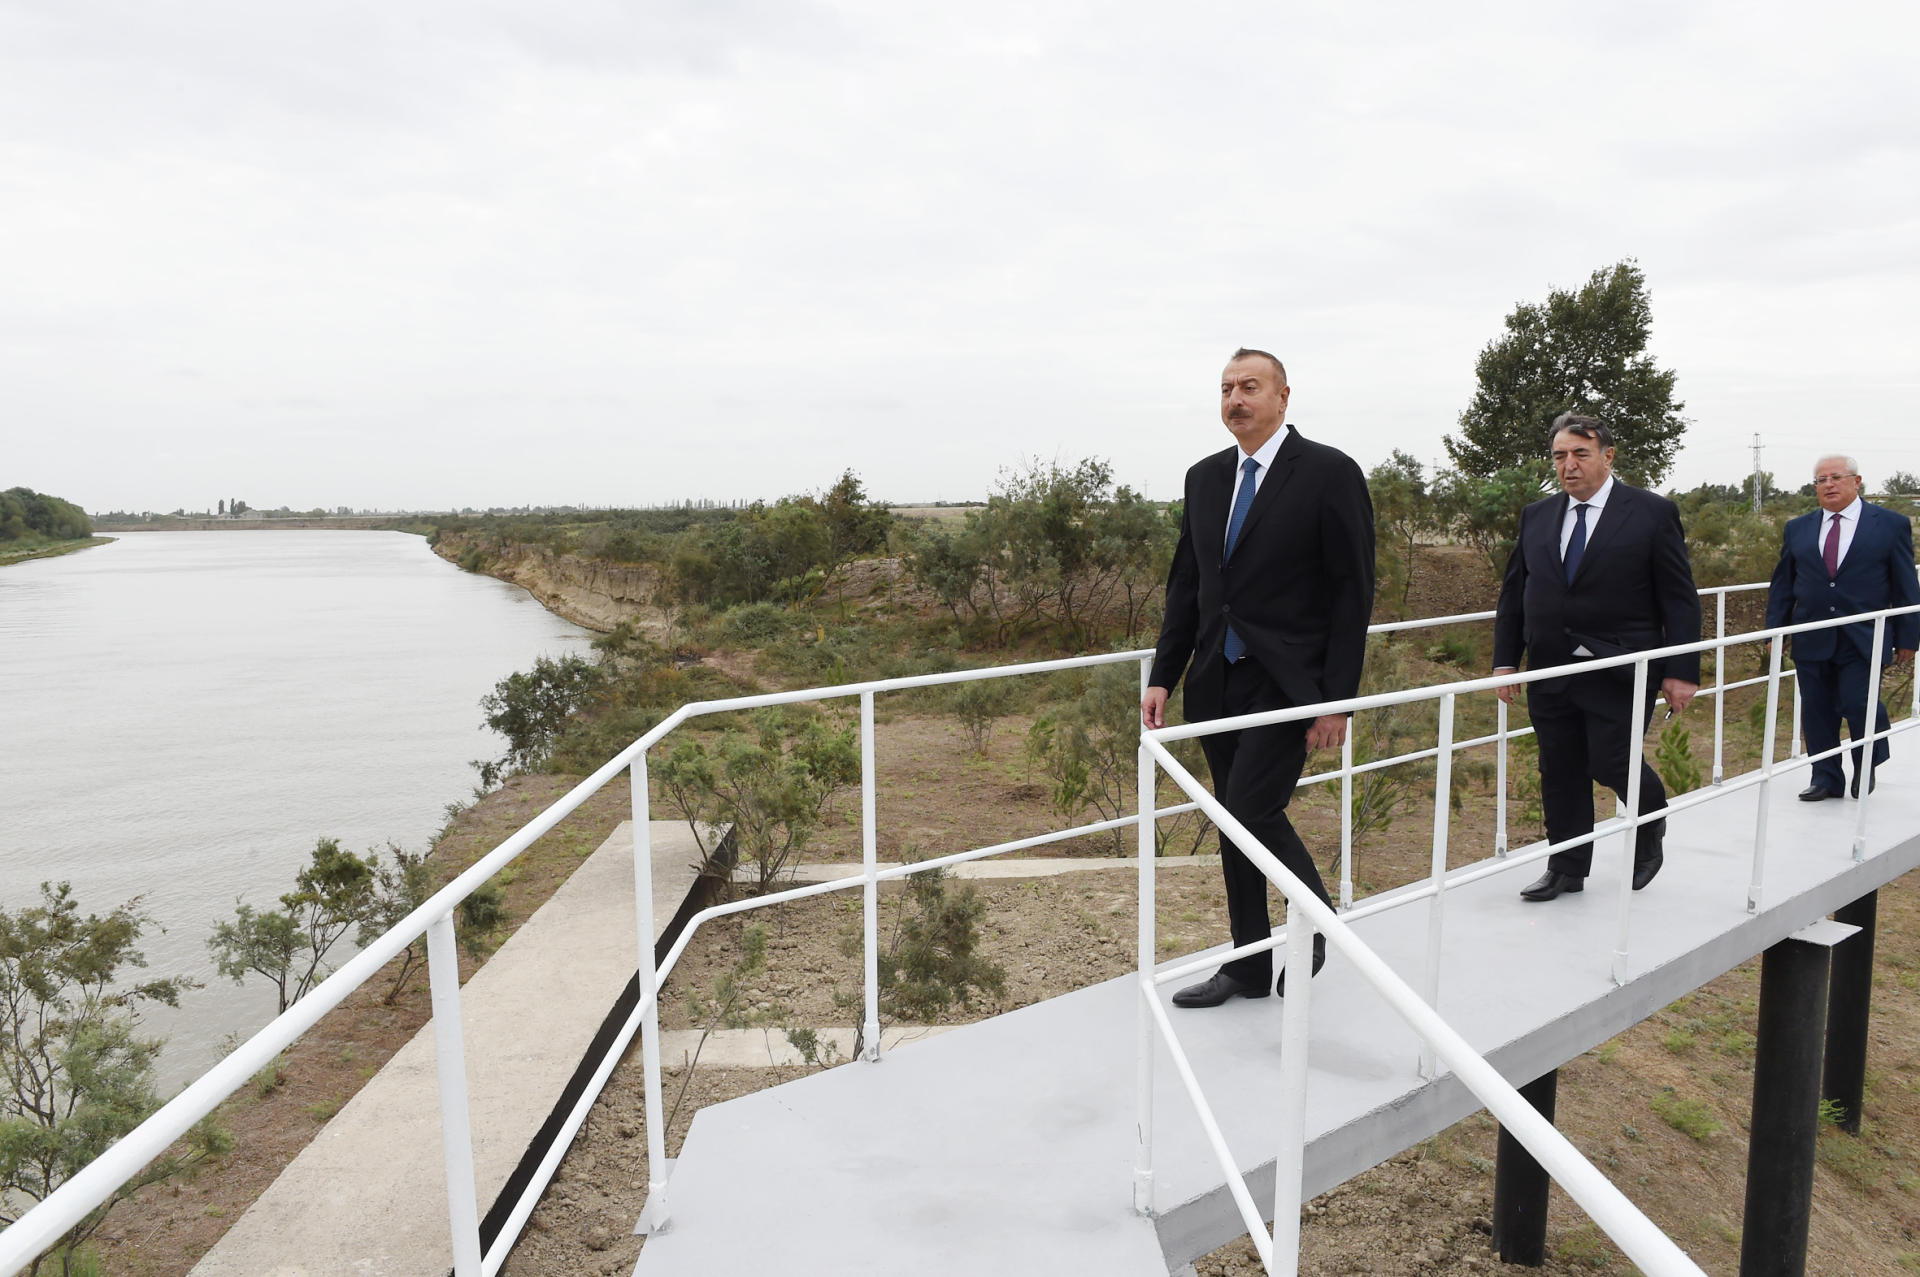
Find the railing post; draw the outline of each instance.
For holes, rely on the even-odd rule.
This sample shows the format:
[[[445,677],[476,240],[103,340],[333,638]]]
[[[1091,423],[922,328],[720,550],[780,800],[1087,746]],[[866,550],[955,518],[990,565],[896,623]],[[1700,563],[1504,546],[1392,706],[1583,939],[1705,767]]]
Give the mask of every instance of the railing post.
[[[1440,701],[1435,782],[1435,805],[1429,882],[1427,956],[1422,992],[1429,1006],[1438,1009],[1451,789],[1451,767],[1456,693],[1443,694]],[[1420,1075],[1428,1080],[1437,1076],[1438,1065],[1437,1052],[1430,1041],[1423,1040],[1419,1060]]]
[[[1715,638],[1722,641],[1714,648],[1715,692],[1714,754],[1712,770],[1712,784],[1716,786],[1722,784],[1724,773],[1724,733],[1725,685],[1724,668],[1726,656],[1725,636],[1727,591],[1723,588],[1717,592],[1717,614]]]
[[[1758,785],[1758,802],[1752,866],[1746,905],[1748,913],[1758,912],[1762,895],[1767,844],[1770,787],[1776,749],[1778,699],[1781,679],[1784,636],[1776,635],[1771,640],[1770,661],[1761,765],[1761,779]]]
[[[1806,754],[1802,722],[1802,705],[1797,667],[1792,672],[1793,690],[1790,757],[1797,758]]]
[[[648,1190],[636,1231],[649,1235],[663,1230],[669,1221],[669,1185],[671,1168],[665,1154],[666,1120],[663,1101],[658,1005],[659,986],[656,958],[656,923],[651,846],[650,791],[645,752],[641,751],[630,768],[630,796],[634,873],[637,951],[636,966],[641,1022],[639,1031],[643,1073],[643,1102],[648,1151]]]
[[[1273,1218],[1272,1271],[1283,1274],[1297,1273],[1304,1155],[1314,928],[1302,910],[1289,906],[1287,924],[1286,995],[1283,1000],[1280,1075],[1279,1145],[1276,1153]]]
[[[1645,703],[1649,674],[1647,658],[1635,660],[1629,718],[1630,738],[1627,756],[1627,790],[1624,796],[1626,824],[1617,910],[1616,946],[1613,955],[1611,978],[1616,985],[1624,985],[1628,979],[1631,900],[1639,830],[1641,826],[1639,811],[1644,763],[1645,730],[1641,706]]]
[[[1136,1119],[1136,1155],[1133,1194],[1134,1208],[1143,1215],[1153,1214],[1153,1098],[1154,1022],[1147,1000],[1158,995],[1154,984],[1156,885],[1156,841],[1155,820],[1157,771],[1153,758],[1143,744],[1137,750],[1138,825],[1136,830],[1138,899],[1137,958],[1140,998],[1137,1004]],[[1144,699],[1151,665],[1143,659],[1140,672],[1141,694]]]
[[[871,690],[861,694],[862,813],[864,976],[863,1057],[870,1062],[878,1062],[881,1054],[880,1040],[877,936],[878,930],[877,830],[876,817],[874,699]]]
[[[1497,759],[1495,857],[1505,859],[1509,852],[1507,814],[1509,747],[1508,703],[1496,697],[1497,727]]]
[[[1339,906],[1342,911],[1351,909],[1353,902],[1352,864],[1352,839],[1353,741],[1357,724],[1356,716],[1349,716],[1341,748],[1341,861]]]
[[[1868,808],[1875,768],[1874,755],[1882,737],[1878,734],[1877,721],[1880,704],[1880,685],[1886,616],[1875,617],[1864,720],[1866,742],[1853,742],[1860,753],[1855,765],[1853,785],[1858,789],[1858,806],[1852,856],[1855,862],[1863,861],[1865,855]]]
[[[451,1247],[455,1277],[480,1277],[481,1253],[466,1072],[464,1064],[458,959],[451,913],[430,922],[427,932],[430,988],[441,1113],[446,1189],[450,1215]]]

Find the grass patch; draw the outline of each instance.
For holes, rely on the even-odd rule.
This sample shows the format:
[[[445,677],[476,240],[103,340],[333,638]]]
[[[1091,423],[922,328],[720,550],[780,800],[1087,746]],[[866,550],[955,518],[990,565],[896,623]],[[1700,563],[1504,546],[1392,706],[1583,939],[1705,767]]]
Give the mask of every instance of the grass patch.
[[[1568,1233],[1557,1248],[1559,1257],[1567,1262],[1599,1269],[1609,1268],[1615,1257],[1599,1228],[1590,1221],[1583,1223]]]
[[[252,1084],[256,1095],[263,1099],[269,1097],[285,1080],[286,1057],[284,1053],[269,1062],[253,1075]]]
[[[1667,1125],[1697,1141],[1704,1142],[1721,1129],[1722,1125],[1713,1115],[1709,1107],[1703,1101],[1682,1097],[1671,1088],[1666,1088],[1654,1096],[1650,1104],[1653,1110]]]

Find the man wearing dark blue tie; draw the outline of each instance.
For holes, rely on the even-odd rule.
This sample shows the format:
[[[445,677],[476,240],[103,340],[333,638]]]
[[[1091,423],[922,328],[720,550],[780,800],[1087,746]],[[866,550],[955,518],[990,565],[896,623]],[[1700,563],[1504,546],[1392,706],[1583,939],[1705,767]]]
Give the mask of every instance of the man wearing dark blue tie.
[[[1284,421],[1290,391],[1284,367],[1271,353],[1236,350],[1221,378],[1221,417],[1237,443],[1193,466],[1186,474],[1181,535],[1168,578],[1164,619],[1141,713],[1147,728],[1162,728],[1170,690],[1185,676],[1185,716],[1193,722],[1353,697],[1358,691],[1374,589],[1374,539],[1371,502],[1363,473],[1345,453],[1307,439]],[[1317,867],[1285,813],[1310,749],[1340,746],[1346,734],[1345,715],[1329,716],[1202,737],[1216,796],[1320,900],[1330,903]],[[1271,938],[1267,878],[1222,834],[1220,842],[1232,938],[1236,947]],[[1237,996],[1264,997],[1275,987],[1270,950],[1225,963],[1212,978],[1174,994],[1176,1007],[1212,1007]],[[1324,938],[1316,937],[1314,970],[1324,961]]]
[[[1920,603],[1909,518],[1861,499],[1863,481],[1853,457],[1832,454],[1815,465],[1814,486],[1820,509],[1789,521],[1783,531],[1781,555],[1770,583],[1766,621],[1767,628]],[[1790,640],[1798,680],[1803,734],[1809,754],[1838,749],[1840,718],[1846,717],[1852,740],[1864,740],[1873,624],[1863,623],[1796,634]],[[1909,662],[1920,643],[1920,613],[1887,618],[1881,662]],[[1810,785],[1798,795],[1805,802],[1841,797],[1845,775],[1837,754],[1813,764]],[[1862,749],[1854,747],[1852,793],[1859,796]],[[1889,745],[1884,737],[1874,742],[1874,768],[1889,757]],[[1878,709],[1876,730],[1885,731],[1890,720],[1883,702]]]
[[[1620,483],[1611,473],[1615,450],[1610,429],[1595,417],[1565,413],[1553,421],[1550,456],[1564,492],[1526,506],[1503,580],[1495,624],[1494,673],[1514,673],[1524,655],[1529,669],[1576,665],[1583,660],[1699,641],[1701,613],[1677,507],[1659,495]],[[1543,813],[1549,841],[1557,843],[1592,832],[1594,825],[1593,784],[1597,781],[1625,799],[1632,765],[1641,767],[1640,813],[1666,806],[1664,787],[1637,747],[1653,712],[1656,686],[1675,713],[1685,709],[1698,688],[1698,653],[1650,662],[1645,702],[1632,707],[1633,670],[1629,665],[1530,683],[1527,703],[1537,739]],[[1526,900],[1545,901],[1583,890],[1593,857],[1590,843],[1553,853],[1546,873],[1520,893]],[[1631,886],[1643,889],[1663,865],[1665,818],[1640,826]],[[1500,687],[1499,698],[1511,704],[1518,686]]]

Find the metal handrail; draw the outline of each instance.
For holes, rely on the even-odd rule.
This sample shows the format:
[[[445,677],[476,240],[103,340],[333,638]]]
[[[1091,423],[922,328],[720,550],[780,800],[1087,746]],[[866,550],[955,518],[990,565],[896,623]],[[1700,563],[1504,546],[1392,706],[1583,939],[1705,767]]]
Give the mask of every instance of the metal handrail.
[[[867,896],[865,961],[867,1056],[878,1056],[875,905],[879,882],[1028,847],[1135,824],[1147,843],[1141,877],[1151,877],[1153,822],[1135,814],[884,870],[876,864],[872,700],[877,693],[1137,661],[1143,691],[1153,653],[1146,649],[735,697],[683,705],[579,783],[220,1061],[102,1155],[0,1233],[0,1277],[17,1272],[250,1079],[406,947],[427,936],[456,1277],[494,1277],[633,1033],[642,1032],[651,1184],[643,1222],[654,1228],[666,1224],[666,1177],[657,1032],[658,987],[700,923],[739,909],[722,905],[696,915],[662,964],[653,963],[654,921],[646,753],[668,733],[694,718],[766,707],[858,696],[862,707],[863,873],[858,877],[739,902],[742,908],[763,907],[832,890],[862,888]],[[464,1074],[453,915],[459,904],[625,769],[632,771],[636,910],[641,998],[491,1247],[480,1255]],[[1493,743],[1500,753],[1499,854],[1504,857],[1506,742],[1532,730],[1507,731],[1503,705],[1498,733],[1448,745],[1445,754]],[[1372,634],[1486,621],[1495,614],[1478,612],[1372,625]],[[1342,767],[1301,779],[1303,784],[1339,779],[1350,790],[1353,776],[1410,759],[1377,760],[1353,767],[1350,736]],[[1342,903],[1351,904],[1349,803],[1343,802]],[[1701,596],[1718,595],[1724,635],[1724,595],[1767,587],[1758,583],[1702,589]],[[1155,817],[1205,808],[1199,802],[1159,809]],[[1524,676],[1502,676],[1497,682],[1531,681]]]
[[[1139,1109],[1134,1202],[1143,1213],[1152,1210],[1152,1048],[1156,1038],[1166,1046],[1264,1265],[1271,1272],[1297,1272],[1311,967],[1309,938],[1324,933],[1422,1039],[1420,1074],[1432,1080],[1443,1062],[1494,1113],[1535,1157],[1641,1269],[1656,1277],[1683,1277],[1701,1270],[1604,1178],[1432,1009],[1438,1003],[1443,907],[1446,890],[1513,868],[1516,863],[1620,833],[1629,858],[1639,825],[1755,785],[1762,789],[1747,910],[1758,910],[1766,849],[1766,790],[1773,776],[1784,638],[1789,635],[1873,622],[1865,737],[1816,755],[1792,757],[1787,767],[1807,766],[1849,748],[1870,751],[1879,740],[1920,724],[1920,678],[1916,679],[1912,716],[1883,730],[1875,726],[1887,620],[1920,612],[1918,604],[1729,636],[1725,632],[1722,592],[1716,638],[1559,666],[1142,731],[1139,763],[1141,810]],[[1503,818],[1496,860],[1450,872],[1446,866],[1449,773],[1458,696],[1631,665],[1631,706],[1645,704],[1651,661],[1708,650],[1716,652],[1715,789],[1671,800],[1657,811],[1639,812],[1642,768],[1630,765],[1623,815],[1584,835],[1505,857]],[[1431,871],[1425,885],[1403,890],[1361,909],[1350,909],[1344,880],[1341,912],[1322,904],[1169,753],[1166,743],[1221,732],[1391,707],[1423,700],[1439,700],[1438,744],[1417,757],[1437,757]],[[1156,993],[1159,987],[1234,958],[1285,944],[1289,990],[1282,1027],[1281,1140],[1277,1155],[1273,1231],[1269,1236]],[[1275,935],[1163,971],[1153,965],[1151,827],[1156,765],[1167,773],[1282,892],[1288,903],[1288,925]],[[1726,784],[1720,774],[1725,685],[1720,678],[1727,646],[1762,641],[1770,648],[1767,715],[1760,768]],[[1430,901],[1425,989],[1418,993],[1391,971],[1350,929],[1355,918],[1418,900]],[[1611,973],[1617,985],[1626,982],[1632,875],[1623,873],[1618,894],[1618,926]],[[1869,784],[1862,789],[1852,850],[1855,861],[1864,857]],[[1642,758],[1645,728],[1630,714],[1629,759]],[[1500,714],[1501,804],[1505,803],[1505,715]],[[1343,752],[1343,775],[1354,772],[1350,749]]]

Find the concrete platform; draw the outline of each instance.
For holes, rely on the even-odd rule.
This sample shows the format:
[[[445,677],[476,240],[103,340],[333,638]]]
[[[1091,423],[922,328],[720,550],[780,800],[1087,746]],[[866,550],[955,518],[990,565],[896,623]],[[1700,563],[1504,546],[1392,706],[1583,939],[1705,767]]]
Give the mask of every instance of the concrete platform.
[[[423,1028],[332,1120],[192,1271],[193,1277],[387,1277],[438,1277],[452,1268],[432,1024]],[[483,1216],[521,1162],[633,975],[636,961],[631,824],[624,822],[473,976],[461,992],[479,1206]],[[696,883],[699,847],[683,822],[652,822],[658,930],[667,931]]]
[[[768,1270],[941,1274],[1163,1274],[1245,1232],[1164,1050],[1156,1066],[1156,1219],[1131,1210],[1137,993],[1128,977],[945,1034],[876,1064],[842,1067],[704,1110],[695,1119],[671,1180],[671,1226],[645,1242],[635,1277],[758,1275]],[[1770,794],[1767,890],[1756,914],[1745,908],[1759,795],[1745,790],[1671,819],[1664,872],[1633,900],[1630,981],[1618,988],[1609,979],[1623,846],[1618,836],[1603,842],[1587,892],[1541,905],[1516,895],[1542,868],[1524,864],[1448,895],[1439,1011],[1517,1085],[1591,1048],[1838,907],[1920,864],[1920,750],[1905,736],[1873,797],[1867,860],[1852,861],[1854,802],[1797,803],[1805,771],[1785,772]],[[1435,1133],[1480,1107],[1451,1076],[1422,1081],[1415,1038],[1337,954],[1314,985],[1305,1181],[1315,1195]],[[1272,998],[1171,1015],[1256,1199],[1270,1202],[1282,1003]],[[1428,901],[1358,922],[1363,939],[1416,988],[1423,965]]]

